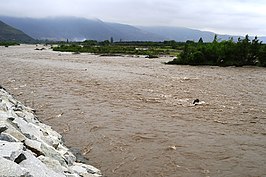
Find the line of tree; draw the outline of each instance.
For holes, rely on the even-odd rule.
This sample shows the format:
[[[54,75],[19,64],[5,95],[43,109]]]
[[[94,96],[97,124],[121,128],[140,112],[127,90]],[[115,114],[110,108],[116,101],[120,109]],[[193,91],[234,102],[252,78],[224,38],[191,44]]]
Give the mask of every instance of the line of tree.
[[[216,34],[212,43],[204,43],[201,37],[197,43],[191,41],[187,41],[184,49],[177,58],[172,61],[168,62],[168,64],[191,65],[205,65],[228,66],[236,66],[253,65],[266,67],[266,45],[264,44],[256,37],[254,39],[250,40],[247,34],[244,39],[238,38],[238,42],[234,42],[232,38],[228,40],[219,42]]]
[[[99,41],[93,40],[86,40],[82,42],[74,42],[62,43],[57,46],[58,47],[53,47],[53,50],[56,51],[68,52],[81,53],[85,52],[90,53],[106,55],[126,54],[133,55],[146,55],[150,56],[157,57],[161,55],[175,55],[181,51],[184,47],[185,43],[180,43],[173,41],[154,42],[146,41],[130,41],[116,42],[112,42],[112,40]]]
[[[17,42],[11,41],[0,41],[0,46],[5,46],[5,47],[17,45],[21,45]]]

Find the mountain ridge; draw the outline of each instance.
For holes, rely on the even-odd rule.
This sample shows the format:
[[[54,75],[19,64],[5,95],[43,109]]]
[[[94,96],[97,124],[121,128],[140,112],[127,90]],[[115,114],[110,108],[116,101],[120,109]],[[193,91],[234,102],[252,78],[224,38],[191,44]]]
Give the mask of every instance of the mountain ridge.
[[[209,31],[194,29],[185,27],[181,27],[161,26],[151,26],[147,27],[141,26],[137,26],[141,29],[158,34],[163,35],[169,39],[169,40],[173,40],[173,39],[180,42],[186,42],[187,40],[191,40],[196,42],[201,38],[203,38],[203,41],[206,42],[212,42],[214,38],[214,37],[216,34],[219,41],[225,40],[228,40],[232,38],[233,36],[233,40],[236,42],[240,36],[241,39],[245,38],[243,37],[245,36],[237,35],[219,34]],[[265,43],[266,43],[266,36],[258,36],[259,39]],[[252,39],[256,36],[248,36]],[[178,34],[182,34],[183,35],[178,35]]]
[[[145,33],[141,30],[133,26],[115,23],[110,23],[99,20],[93,20],[84,18],[74,17],[67,17],[45,18],[40,19],[28,18],[4,17],[0,17],[0,20],[21,30],[36,39],[43,40],[47,39],[52,40],[64,40],[68,39],[72,41],[79,41],[87,39],[90,40],[109,40],[112,36],[116,41],[121,40],[135,40],[160,41],[164,39],[157,35],[149,33]]]
[[[201,37],[204,42],[209,42],[213,41],[215,33],[208,31],[204,31],[183,27],[152,26],[148,27],[140,26],[134,26],[126,24],[115,23],[109,22],[105,22],[99,19],[90,19],[79,17],[59,17],[37,18],[22,18],[16,17],[0,16],[0,20],[11,26],[15,27],[35,39],[42,40],[50,40],[61,41],[68,40],[72,41],[93,40],[103,41],[104,40],[110,40],[111,37],[116,41],[155,41],[174,40],[180,42],[184,42],[188,40],[197,42]],[[222,35],[218,34],[218,40],[227,40],[233,37],[235,41],[242,36]],[[260,40],[266,41],[266,37],[259,37]]]
[[[23,32],[22,31],[15,28],[5,23],[0,20],[0,41],[7,41],[12,42],[10,41],[19,42],[33,42],[34,40],[34,39],[27,35]]]

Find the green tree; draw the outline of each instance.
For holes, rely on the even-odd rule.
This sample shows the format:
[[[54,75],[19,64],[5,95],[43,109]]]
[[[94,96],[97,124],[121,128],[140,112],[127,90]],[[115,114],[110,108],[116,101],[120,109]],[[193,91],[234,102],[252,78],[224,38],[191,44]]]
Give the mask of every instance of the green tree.
[[[248,64],[253,64],[257,62],[258,62],[259,54],[262,43],[263,42],[259,42],[259,40],[257,36],[255,36],[255,37],[252,41],[250,47],[250,55],[248,57]]]
[[[110,39],[110,43],[113,44],[114,40],[112,36]]]
[[[213,43],[217,43],[218,41],[218,35],[216,33],[214,36]]]
[[[110,41],[108,40],[103,41],[99,42],[99,45],[103,46],[107,46],[110,45]]]
[[[198,42],[199,44],[203,44],[204,43],[202,38],[201,36]]]
[[[256,36],[251,42],[247,34],[243,39],[239,38],[237,43],[234,42],[232,38],[226,41],[219,42],[216,34],[212,43],[200,44],[200,39],[198,43],[187,41],[183,51],[177,58],[173,63],[181,64],[202,65],[212,65],[227,66],[234,65],[234,66],[253,65],[266,66],[266,45],[262,44]]]
[[[196,65],[205,64],[204,59],[205,59],[204,55],[201,51],[198,51],[194,52],[191,59],[193,65],[194,64]]]
[[[266,45],[265,44],[261,46],[258,54],[258,58],[259,66],[261,66],[266,67]]]

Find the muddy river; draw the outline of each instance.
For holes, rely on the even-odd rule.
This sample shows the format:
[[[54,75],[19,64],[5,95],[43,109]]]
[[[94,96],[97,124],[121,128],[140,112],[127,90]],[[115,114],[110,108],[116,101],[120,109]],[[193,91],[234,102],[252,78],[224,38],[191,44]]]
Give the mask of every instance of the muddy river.
[[[89,159],[89,163],[100,169],[106,177],[161,177],[187,177],[228,176],[232,177],[245,176],[266,176],[266,68],[250,67],[235,68],[237,67],[183,66],[164,65],[163,62],[171,60],[172,58],[147,59],[143,57],[130,56],[118,57],[102,57],[90,54],[77,54],[54,52],[49,49],[40,51],[33,45],[23,45],[12,47],[0,47],[0,84],[4,87],[18,99],[25,104],[36,109],[39,119],[63,135],[66,145],[73,148],[79,149],[82,154]],[[199,99],[200,104],[196,105],[191,104],[195,99]]]

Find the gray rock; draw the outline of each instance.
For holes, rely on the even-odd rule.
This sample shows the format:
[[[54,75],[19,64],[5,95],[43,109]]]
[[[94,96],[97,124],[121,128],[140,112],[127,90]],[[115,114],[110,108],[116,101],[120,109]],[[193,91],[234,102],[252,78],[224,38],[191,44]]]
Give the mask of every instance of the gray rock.
[[[24,144],[27,148],[28,149],[32,151],[32,152],[36,154],[36,156],[39,156],[44,154],[44,153],[41,148],[42,144],[43,143],[37,140],[26,139],[24,142]]]
[[[0,176],[18,177],[32,177],[27,169],[24,168],[20,166],[12,161],[6,159],[0,156]]]
[[[67,162],[67,164],[71,166],[72,165],[73,165],[76,160],[76,157],[69,151],[67,152],[63,155],[63,156]]]
[[[62,166],[58,161],[50,157],[43,156],[39,156],[38,159],[42,162],[50,169],[51,169],[57,173],[61,173],[62,174],[68,171],[69,171],[66,167]]]
[[[14,112],[17,116],[22,118],[28,122],[34,123],[37,124],[39,123],[39,121],[36,117],[32,112],[24,111],[26,110],[23,110],[19,111],[14,111]]]
[[[62,136],[60,134],[53,130],[52,129],[51,127],[41,123],[39,123],[40,129],[42,133],[42,140],[43,140],[48,144],[54,147],[55,148],[57,148],[60,143],[62,143]]]
[[[7,133],[1,133],[0,136],[0,140],[4,141],[13,142],[18,142],[18,140],[14,137],[11,135]]]
[[[77,173],[71,174],[65,173],[64,175],[67,177],[80,177],[80,175],[76,174]]]
[[[42,136],[42,132],[40,131],[40,127],[39,127],[36,125],[35,124],[26,122],[25,120],[20,118],[16,118],[13,122],[24,135],[28,135],[26,136],[31,139],[36,139],[34,138],[40,137]]]
[[[100,170],[92,166],[76,162],[76,157],[68,148],[63,145],[62,136],[51,128],[51,127],[39,122],[32,109],[23,105],[4,90],[0,88],[0,176],[6,176],[47,177],[98,177],[102,176]]]
[[[78,163],[84,168],[86,168],[87,172],[93,174],[102,175],[100,170],[96,168],[93,166],[81,163]]]
[[[0,156],[2,156],[2,157],[7,159],[13,161],[23,152],[23,144],[20,142],[9,142],[0,140]]]
[[[44,142],[40,140],[35,139],[37,140],[26,139],[24,142],[25,146],[37,156],[37,157],[43,155],[47,157],[50,157],[57,161],[62,165],[66,167],[67,165],[66,163],[67,161],[54,147],[50,146]]]
[[[3,109],[3,105],[0,104],[0,122],[2,120],[3,121],[7,119],[8,116],[9,118],[8,112],[6,111],[1,110]]]
[[[101,174],[100,170],[90,165],[88,165],[80,163],[74,163],[74,165],[70,167],[70,168],[78,174],[81,175],[88,173],[90,174],[94,174],[101,175]]]
[[[64,177],[64,175],[59,173],[57,173],[50,169],[43,163],[38,159],[29,151],[25,151],[24,154],[25,155],[27,159],[21,162],[20,165],[22,167],[27,169],[33,177]]]
[[[80,175],[86,173],[87,173],[87,172],[86,168],[81,167],[83,166],[78,165],[74,165],[70,167],[74,172]]]
[[[101,177],[102,175],[95,174],[91,174],[85,173],[87,174],[82,174],[81,173],[82,177]]]
[[[10,101],[7,96],[3,96],[2,99],[2,103],[1,101],[2,105],[2,110],[5,110],[3,111],[8,110],[12,108],[14,104],[11,102]]]
[[[1,121],[0,119],[0,124],[3,125],[5,125],[7,128],[8,129],[3,132],[9,134],[13,137],[18,141],[22,141],[21,142],[25,140],[26,138],[17,128],[12,125],[14,123],[6,121]]]
[[[2,124],[0,122],[0,134],[6,130],[8,129],[7,126],[8,125]]]
[[[59,161],[59,163],[63,166],[67,166],[68,164],[67,165],[66,161],[62,155],[51,146],[48,145],[44,143],[42,143],[41,148],[42,151],[45,156],[54,158],[55,160]]]

